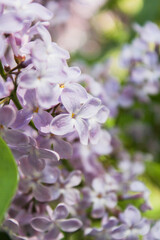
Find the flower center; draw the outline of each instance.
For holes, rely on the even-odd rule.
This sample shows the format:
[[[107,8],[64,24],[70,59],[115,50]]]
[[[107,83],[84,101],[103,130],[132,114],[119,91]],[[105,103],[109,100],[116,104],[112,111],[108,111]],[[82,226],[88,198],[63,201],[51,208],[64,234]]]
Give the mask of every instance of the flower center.
[[[102,198],[103,197],[101,193],[100,192],[97,196],[97,198]]]
[[[74,118],[75,118],[75,113],[72,113],[71,117]]]
[[[64,88],[64,84],[59,84],[60,88]]]
[[[33,112],[38,113],[39,109],[39,107],[36,107],[33,111]]]

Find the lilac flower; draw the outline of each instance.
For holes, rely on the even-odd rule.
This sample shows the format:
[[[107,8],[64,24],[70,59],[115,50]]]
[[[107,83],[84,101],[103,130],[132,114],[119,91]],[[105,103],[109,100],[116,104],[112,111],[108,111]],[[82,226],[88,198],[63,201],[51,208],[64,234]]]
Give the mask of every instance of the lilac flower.
[[[148,49],[148,45],[143,41],[140,39],[138,38],[134,40],[133,41],[131,45],[125,45],[123,48],[120,59],[121,63],[125,68],[128,67],[133,67],[131,66],[139,62],[143,61],[145,54],[146,53]]]
[[[106,213],[101,222],[101,227],[99,228],[86,228],[85,230],[85,234],[88,235],[92,236],[98,240],[108,240],[113,239],[111,234],[113,230],[117,225],[118,223],[118,219],[114,217],[108,217],[108,216]]]
[[[6,13],[0,16],[0,32],[3,33],[12,33],[22,30],[23,26],[23,24],[20,17],[15,13],[15,15],[13,12],[9,12],[7,13]]]
[[[73,153],[72,145],[67,141],[63,140],[61,137],[53,135],[54,134],[45,135],[47,136],[42,135],[38,135],[36,141],[37,139],[38,146],[41,148],[50,149],[50,145],[51,147],[53,144],[55,152],[59,153],[60,159],[70,159]]]
[[[151,207],[151,205],[149,200],[150,194],[150,192],[148,188],[141,182],[136,180],[136,181],[131,182],[130,186],[130,190],[134,192],[138,192],[141,193],[142,198],[144,199],[144,203],[141,206],[141,210],[144,211],[153,209]]]
[[[28,138],[26,135],[19,131],[11,129],[10,128],[12,124],[15,120],[16,114],[14,108],[11,106],[4,106],[0,108],[0,134],[8,144],[11,148],[18,145],[25,144],[23,145],[28,144]]]
[[[79,143],[78,142],[73,144],[73,155],[71,161],[74,167],[78,169],[82,170],[82,171],[87,179],[91,179],[96,177],[101,176],[105,173],[103,166],[101,164],[97,159],[99,156],[104,155],[110,154],[112,151],[111,141],[111,137],[107,131],[101,130],[100,137],[100,138],[97,144],[91,145],[93,144],[89,144],[86,146]]]
[[[88,188],[89,196],[89,201],[93,203],[93,205],[92,216],[95,218],[101,218],[104,216],[106,208],[111,209],[113,209],[117,204],[117,197],[116,193],[118,189],[118,186],[115,180],[115,179],[108,175],[104,175],[106,176],[103,178],[94,178],[94,180],[92,182],[92,186],[93,190],[89,190]]]
[[[43,40],[43,43],[46,49],[46,54],[48,63],[56,63],[55,60],[59,58],[64,60],[69,59],[70,56],[68,52],[64,49],[63,49],[56,44],[57,43],[52,42],[51,37],[49,33],[45,27],[41,24],[38,24],[36,28],[37,28],[37,31],[40,35]],[[35,52],[34,48],[33,51]],[[37,48],[36,50],[38,50]]]
[[[22,157],[24,158],[20,159],[20,171],[21,169],[23,175],[22,176],[20,183],[20,190],[25,193],[27,193],[32,190],[32,194],[35,199],[41,202],[51,201],[52,200],[57,198],[57,194],[55,194],[55,190],[53,195],[52,191],[52,188],[44,185],[42,184],[52,184],[56,182],[58,178],[59,174],[59,170],[57,168],[53,168],[48,165],[44,165],[44,167],[40,170],[37,171],[30,163],[27,157]]]
[[[80,199],[80,194],[79,190],[75,188],[75,187],[79,185],[82,179],[82,175],[81,171],[77,170],[75,170],[70,173],[69,173],[67,177],[65,179],[62,173],[60,174],[56,183],[54,186],[53,191],[53,195],[55,190],[55,195],[57,196],[57,200],[61,195],[63,197],[63,201],[68,205],[74,205],[78,203]]]
[[[7,80],[5,83],[1,76],[0,75],[0,98],[4,98],[10,95],[12,90],[13,90],[14,86],[13,88],[13,84],[10,78],[7,78]]]
[[[1,59],[4,55],[6,48],[6,42],[3,36],[4,35],[0,35],[0,47],[1,45],[0,52],[0,57]]]
[[[107,119],[109,114],[109,109],[104,106],[100,106],[100,107],[96,115],[90,119],[89,120],[89,137],[91,144],[97,144],[100,139],[101,135],[100,124],[105,123]]]
[[[160,235],[160,221],[157,221],[151,229],[149,233],[144,237],[144,240],[158,240]]]
[[[13,126],[15,128],[22,128],[29,124],[29,123],[33,118],[33,121],[37,129],[44,133],[49,133],[50,131],[50,122],[52,121],[52,117],[49,113],[45,111],[40,107],[39,106],[36,98],[36,94],[35,90],[27,90],[24,95],[23,103],[24,101],[23,109],[18,111],[16,119]],[[22,98],[21,101],[22,103]]]
[[[63,232],[69,232],[69,238],[75,237],[71,234],[83,226],[81,238],[86,239],[88,235],[98,240],[136,240],[140,237],[146,240],[159,240],[159,222],[155,223],[149,232],[149,221],[141,217],[139,210],[133,206],[129,206],[122,212],[118,202],[128,199],[143,199],[143,204],[139,207],[143,211],[150,209],[149,196],[149,190],[143,183],[137,180],[138,175],[144,172],[143,156],[138,157],[137,153],[132,159],[125,149],[117,134],[121,129],[110,128],[111,135],[104,129],[100,126],[106,122],[110,110],[112,118],[119,114],[119,108],[131,107],[135,97],[139,100],[150,100],[149,94],[157,94],[160,88],[159,79],[160,75],[159,58],[159,41],[160,31],[155,24],[148,23],[143,27],[135,26],[140,37],[124,47],[120,61],[129,69],[129,82],[121,82],[109,75],[109,61],[95,65],[91,73],[98,81],[81,72],[78,67],[70,67],[67,62],[70,57],[69,52],[52,42],[52,29],[48,22],[52,17],[52,12],[43,6],[53,7],[57,20],[57,14],[55,6],[64,10],[64,6],[68,7],[65,12],[71,14],[70,7],[74,0],[47,1],[37,0],[0,0],[0,57],[1,61],[0,94],[0,135],[6,142],[14,154],[18,167],[20,179],[19,188],[9,210],[2,227],[15,240],[59,240],[64,238]],[[104,161],[109,153],[118,160],[118,170],[108,161]],[[65,158],[68,162],[62,161],[58,162],[59,158]],[[83,68],[87,71],[89,67],[84,64]],[[50,208],[58,204],[54,211]],[[113,119],[114,123],[120,118]],[[99,226],[94,227],[95,221]],[[66,219],[70,213],[71,218]],[[155,120],[158,122],[158,114]]]
[[[12,11],[13,12],[20,18],[24,20],[28,19],[32,21],[36,19],[36,18],[44,20],[46,20],[46,21],[51,19],[53,15],[51,11],[48,10],[48,9],[37,3],[32,3],[32,0],[15,0],[14,2],[10,0],[4,1],[6,0],[0,0],[0,4],[4,4],[9,7],[12,7],[15,11],[16,12]]]
[[[82,227],[82,222],[79,220],[75,218],[66,219],[66,218],[68,215],[69,214],[66,206],[62,203],[60,203],[53,212],[49,207],[48,209],[49,213],[49,217],[37,217],[33,218],[31,224],[34,229],[39,232],[45,232],[45,239],[47,240],[56,239],[60,232],[59,229],[65,232],[73,232],[77,230]]]
[[[52,163],[56,164],[57,163],[59,159],[59,155],[54,151],[49,149],[43,148],[39,148],[35,139],[31,138],[29,138],[29,140],[27,143],[27,145],[23,140],[21,144],[12,146],[11,147],[12,150],[17,159],[19,159],[24,156],[26,157],[27,156],[30,163],[35,170],[41,170],[44,166],[46,160],[48,163]]]
[[[141,216],[139,210],[133,206],[129,205],[124,212],[120,214],[120,218],[123,223],[112,231],[112,235],[114,239],[120,240],[124,239],[125,240],[133,239],[138,240],[139,238],[139,236],[145,236],[149,231],[150,227],[149,220],[148,222],[145,218],[141,218]]]
[[[137,24],[134,25],[134,29],[140,34],[140,38],[145,42],[153,44],[153,43],[156,44],[160,44],[160,31],[157,25],[151,22],[148,22],[142,27]]]
[[[77,131],[80,138],[81,143],[85,145],[87,145],[88,141],[89,128],[88,121],[86,121],[94,116],[95,116],[99,109],[100,104],[100,100],[95,98],[91,98],[87,100],[81,107],[79,99],[75,99],[75,94],[71,91],[68,89],[63,89],[66,93],[63,101],[65,107],[68,112],[69,113],[61,114],[59,115],[54,118],[51,123],[51,131],[53,134],[60,135],[65,135],[65,134],[74,132],[75,130]]]
[[[19,223],[14,219],[10,218],[6,220],[5,221],[3,224],[3,229],[6,230],[7,230],[7,231],[12,238],[14,240],[28,240],[28,238],[23,236],[19,236],[21,235],[19,229]]]
[[[52,78],[52,73],[47,73],[47,69],[44,68],[46,67],[41,66],[42,68],[38,70],[34,70],[32,69],[24,72],[20,74],[19,79],[19,86],[20,86],[27,89],[32,89],[36,88],[38,102],[42,107],[47,108],[53,107],[53,106],[58,104],[59,103],[58,98],[57,89],[55,85],[51,85],[49,82]],[[43,95],[42,93],[43,91]]]

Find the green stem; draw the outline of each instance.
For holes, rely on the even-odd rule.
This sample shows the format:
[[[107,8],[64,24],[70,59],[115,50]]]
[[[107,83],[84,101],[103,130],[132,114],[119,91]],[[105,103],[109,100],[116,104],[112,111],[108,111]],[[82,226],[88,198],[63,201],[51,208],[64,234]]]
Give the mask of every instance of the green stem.
[[[16,90],[13,90],[10,96],[12,100],[16,106],[18,110],[21,110],[22,108],[21,104],[20,104],[16,94]]]
[[[7,75],[6,76],[5,72],[3,68],[3,66],[0,60],[0,74],[5,81],[6,81]]]
[[[37,131],[37,128],[35,126],[33,121],[31,120],[29,124],[33,129]]]

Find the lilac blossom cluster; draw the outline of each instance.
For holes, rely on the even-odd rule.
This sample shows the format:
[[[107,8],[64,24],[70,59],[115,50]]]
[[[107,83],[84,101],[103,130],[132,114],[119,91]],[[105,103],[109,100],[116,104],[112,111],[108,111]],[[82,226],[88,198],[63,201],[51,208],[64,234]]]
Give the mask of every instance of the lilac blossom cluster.
[[[130,83],[135,89],[134,93],[136,97],[142,101],[149,101],[149,95],[155,95],[160,91],[159,86],[160,71],[159,56],[160,35],[160,31],[157,25],[151,22],[147,22],[143,28],[137,24],[134,25],[134,28],[138,34],[138,36],[131,44],[125,45],[122,51],[121,57],[121,61],[122,65],[129,69],[130,75],[130,80],[129,78]]]
[[[105,87],[87,75],[82,74],[78,67],[68,65],[67,61],[70,57],[69,53],[52,41],[49,31],[49,22],[52,18],[52,12],[40,4],[30,0],[0,0],[0,97],[0,135],[6,142],[14,154],[19,171],[19,187],[0,230],[6,231],[13,240],[47,240],[74,239],[74,232],[79,233],[78,237],[82,239],[111,240],[138,240],[140,236],[147,240],[150,239],[157,240],[160,233],[159,221],[150,228],[151,222],[141,216],[140,210],[145,211],[151,208],[149,200],[149,190],[137,177],[144,172],[144,165],[141,157],[136,155],[131,157],[124,151],[120,151],[119,163],[117,167],[110,166],[105,168],[99,160],[101,156],[105,156],[115,151],[116,147],[111,135],[102,126],[106,121],[110,112],[115,117],[118,106],[130,106],[133,100],[131,87],[122,88],[114,79],[105,83]],[[125,203],[135,199],[140,201],[139,207]]]
[[[160,41],[160,31],[159,27],[155,24],[151,22],[147,22],[142,28],[139,24],[134,24],[134,29],[137,33],[137,37],[129,44],[125,44],[120,54],[119,61],[119,65],[126,70],[128,74],[127,78],[122,85],[118,79],[110,74],[110,67],[111,61],[107,60],[106,62],[99,63],[92,66],[92,69],[86,67],[86,64],[80,63],[84,72],[88,72],[90,75],[85,73],[81,74],[80,79],[81,82],[85,82],[87,90],[94,96],[100,98],[103,104],[109,108],[111,117],[115,118],[118,113],[120,108],[128,108],[132,106],[137,99],[141,102],[150,102],[150,96],[157,95],[160,91],[159,81],[160,75],[159,51]],[[99,79],[98,83],[95,79]]]

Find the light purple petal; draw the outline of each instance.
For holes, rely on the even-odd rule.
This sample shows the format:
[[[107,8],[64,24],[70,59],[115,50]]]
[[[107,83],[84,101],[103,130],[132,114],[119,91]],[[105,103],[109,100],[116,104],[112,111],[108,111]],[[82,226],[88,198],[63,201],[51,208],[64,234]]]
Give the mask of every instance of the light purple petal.
[[[158,221],[153,227],[151,231],[152,234],[155,239],[158,239],[160,235],[160,221]]]
[[[80,107],[80,101],[78,96],[77,93],[72,90],[68,88],[64,88],[61,95],[61,100],[64,106],[69,113],[76,113],[77,111]]]
[[[50,124],[53,118],[50,113],[46,112],[47,111],[40,110],[39,112],[34,114],[33,119],[33,121],[37,129],[41,131],[43,133],[49,133],[50,131]]]
[[[94,178],[92,182],[92,188],[93,188],[95,192],[103,194],[101,193],[104,193],[104,189],[106,184],[103,178]]]
[[[69,89],[71,89],[78,97],[80,102],[84,102],[86,101],[88,97],[87,92],[84,87],[77,83],[69,83],[71,84],[67,84],[66,88]]]
[[[59,198],[61,194],[59,188],[55,187],[51,187],[51,199],[54,200],[58,199]]]
[[[65,220],[61,220],[57,221],[58,225],[61,229],[62,231],[67,232],[74,232],[81,228],[82,226],[82,222],[79,220],[75,218],[70,218],[72,219]]]
[[[133,233],[134,234],[131,233],[130,235],[126,237],[126,240],[139,240],[139,237],[137,236]]]
[[[52,122],[51,123],[51,132],[56,135],[63,135],[69,133],[73,131],[73,124],[71,116],[68,114],[61,114],[53,118]]]
[[[37,87],[38,86],[38,82],[39,80],[37,78],[37,72],[33,70],[29,70],[29,71],[21,73],[19,77],[19,86],[20,86],[27,89],[32,89]]]
[[[51,19],[53,17],[53,13],[49,10],[43,6],[37,3],[30,3],[32,4],[28,4],[25,9],[25,10],[28,14],[29,16],[38,18],[43,20],[47,20],[46,21]]]
[[[55,240],[59,239],[58,236],[60,233],[60,232],[57,226],[54,226],[54,228],[52,228],[49,232],[45,234],[45,240],[50,240],[57,239]]]
[[[107,194],[105,200],[106,198],[106,203],[105,204],[108,208],[112,209],[113,208],[117,205],[117,195],[114,193],[109,193]]]
[[[22,128],[28,125],[32,118],[33,114],[30,110],[24,108],[24,109],[19,110],[17,114],[16,119],[13,125],[11,126],[16,129]]]
[[[21,178],[19,185],[19,189],[22,193],[27,194],[30,192],[31,188],[31,183],[28,179],[24,178]]]
[[[80,138],[80,142],[85,145],[89,144],[88,143],[89,132],[88,125],[87,121],[83,120],[84,119],[77,118],[75,122],[75,127],[77,131]]]
[[[0,32],[7,33],[12,33],[17,32],[21,30],[23,26],[23,22],[21,20],[16,14],[9,12],[7,13],[6,13],[0,16]]]
[[[53,52],[54,56],[64,59],[69,59],[70,57],[69,52],[66,50],[57,45],[55,42],[52,42],[52,44]]]
[[[47,47],[48,46],[50,45],[52,41],[51,36],[47,29],[41,24],[38,24],[37,29],[39,33],[41,36],[41,37],[45,43]]]
[[[71,188],[79,185],[82,179],[82,175],[81,171],[77,170],[73,171],[72,171],[67,178],[64,183],[66,184],[64,185],[68,188]]]
[[[45,163],[44,159],[39,157],[39,151],[36,149],[29,149],[28,153],[27,151],[27,156],[29,152],[29,154],[28,159],[33,168],[37,170],[38,171],[42,171],[40,170],[44,169]]]
[[[41,174],[41,180],[43,183],[52,184],[56,182],[58,177],[60,173],[59,169],[57,168],[52,168],[51,166],[47,166],[47,164]]]
[[[103,106],[102,105],[100,109],[97,113],[96,116],[96,120],[100,123],[105,123],[109,115],[109,109],[107,107]]]
[[[77,67],[66,67],[65,71],[66,70],[67,70],[67,74],[69,79],[71,80],[75,80],[76,79],[80,76],[81,72],[81,70]]]
[[[44,84],[40,84],[42,85],[37,89],[37,97],[39,105],[43,108],[49,109],[50,108],[58,104],[59,102],[59,97],[61,93],[59,88],[60,87],[56,85],[52,85],[48,83],[44,82]]]
[[[31,162],[29,161],[27,156],[23,156],[20,160],[20,168],[23,173],[25,176],[29,176],[34,175],[35,168],[34,170],[33,166],[29,163]],[[39,175],[40,177],[40,174]]]
[[[149,232],[150,228],[150,225],[148,220],[144,218],[137,224],[138,225],[134,227],[138,230],[138,231],[140,235],[145,235]]]
[[[64,196],[64,202],[68,205],[74,205],[78,203],[79,203],[80,199],[80,193],[77,189],[71,188],[73,189],[66,189],[63,196]]]
[[[140,181],[133,181],[130,185],[130,190],[134,192],[145,192],[147,188],[146,188],[145,184]]]
[[[45,217],[36,217],[32,219],[31,224],[31,225],[33,228],[34,229],[39,232],[43,232],[47,230],[48,230],[48,229],[52,223],[51,224],[51,220]]]
[[[53,200],[54,198],[52,194],[52,189],[49,187],[47,187],[41,184],[37,184],[33,190],[33,194],[36,200],[38,200],[40,202],[48,202]]]
[[[92,117],[96,115],[99,109],[100,103],[101,105],[101,100],[97,98],[92,98],[90,99],[86,102],[85,103],[81,108],[78,114],[78,117],[79,115],[82,119],[83,118],[87,119]]]
[[[3,57],[4,53],[5,53],[6,45],[5,39],[0,35],[0,47],[1,45],[0,50],[0,58]]]
[[[40,152],[38,154],[39,158],[44,159],[48,159],[54,161],[52,162],[57,162],[59,160],[59,156],[55,151],[47,149],[43,149],[39,148],[38,152]]]
[[[66,205],[62,203],[58,204],[58,205],[54,211],[54,213],[53,214],[55,219],[63,219],[67,217],[69,213]]]
[[[3,224],[3,226],[7,228],[9,230],[13,231],[13,232],[18,234],[19,230],[19,226],[18,222],[14,219],[12,218],[8,218],[10,219],[5,220]]]
[[[70,159],[72,155],[72,148],[71,144],[67,142],[62,139],[60,139],[57,137],[54,141],[54,149],[59,155],[61,159]]]
[[[117,227],[111,232],[111,235],[114,239],[119,240],[125,239],[127,228],[127,226],[125,225],[121,225]]]
[[[13,107],[11,106],[3,106],[5,107],[1,107],[0,110],[0,125],[8,126],[8,127],[15,121],[16,117],[16,113]]]
[[[103,222],[103,228],[108,229],[110,229],[114,227],[118,224],[118,219],[115,217],[109,217],[111,218],[107,219],[107,222]]]
[[[31,53],[33,65],[34,63],[35,67],[38,63],[37,62],[43,63],[43,61],[47,60],[47,58],[46,47],[43,41],[39,39],[36,39],[34,42],[34,43],[33,47],[30,49],[29,49]],[[28,42],[28,47],[30,47],[33,45],[29,45],[29,44]],[[27,48],[27,45],[24,46]]]
[[[89,133],[90,140],[91,144],[97,144],[100,138],[101,134],[101,129],[99,124],[95,123],[96,124],[91,125]]]
[[[141,217],[139,210],[133,206],[129,205],[131,206],[128,206],[126,210],[124,211],[124,215],[121,216],[124,218],[122,218],[125,223],[129,226],[133,226],[134,225],[138,222],[140,221]]]
[[[19,94],[22,98],[22,100],[21,100],[25,106],[26,108],[34,110],[34,109],[38,107],[37,97],[36,94],[36,90],[34,89],[27,89],[24,93],[22,89],[19,89]]]
[[[9,130],[5,130],[5,134],[4,138],[6,141],[10,146],[10,147],[14,146],[18,148],[18,147],[23,146],[27,145],[26,146],[26,148],[29,141],[28,137],[26,135],[19,131],[18,130],[8,129]]]
[[[103,217],[105,213],[105,209],[100,200],[98,201],[97,201],[93,204],[92,217],[95,218],[102,218]]]
[[[94,147],[95,152],[99,155],[104,155],[108,154],[112,152],[111,139],[111,137],[107,131],[101,130],[101,136],[99,140],[98,145],[97,143]]]

